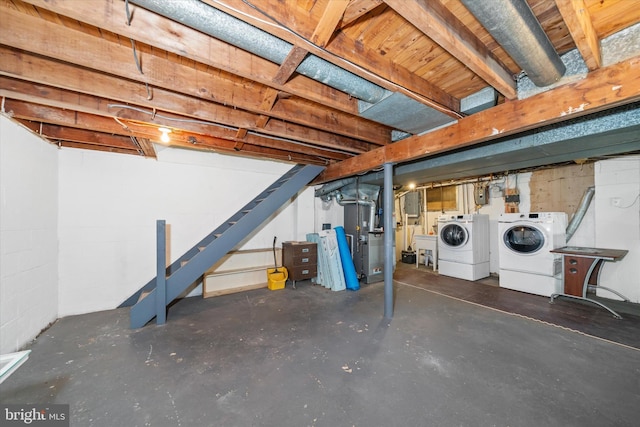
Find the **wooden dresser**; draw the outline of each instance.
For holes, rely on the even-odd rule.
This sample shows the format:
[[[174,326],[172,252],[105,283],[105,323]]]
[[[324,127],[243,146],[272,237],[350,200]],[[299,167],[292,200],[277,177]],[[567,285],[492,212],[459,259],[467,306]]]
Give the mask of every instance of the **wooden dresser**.
[[[288,272],[288,278],[292,281],[294,289],[296,285],[296,281],[310,279],[316,277],[317,273],[317,243],[304,241],[289,241],[282,243],[282,256],[283,266],[287,268]]]

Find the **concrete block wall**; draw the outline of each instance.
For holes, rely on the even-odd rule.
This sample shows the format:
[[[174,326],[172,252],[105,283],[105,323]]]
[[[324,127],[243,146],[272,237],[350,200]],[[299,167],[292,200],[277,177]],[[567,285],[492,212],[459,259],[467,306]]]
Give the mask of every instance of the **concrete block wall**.
[[[217,154],[159,147],[158,160],[81,150],[63,150],[60,155],[60,209],[59,213],[60,255],[60,277],[59,316],[64,316],[114,308],[156,275],[156,220],[164,219],[168,226],[169,246],[168,262],[174,261],[293,166],[289,164],[234,157]],[[280,210],[253,235],[235,249],[254,249],[271,248],[276,235],[279,241],[301,239],[314,228],[313,189],[308,189]],[[190,295],[199,295],[202,291],[200,284]]]
[[[58,152],[57,147],[44,143],[41,139],[0,114],[0,318],[0,354],[15,352],[26,344],[58,317],[58,238],[57,231],[58,209]]]
[[[640,302],[640,156],[631,156],[597,162],[594,169],[596,189],[594,198],[595,206],[595,246],[600,248],[625,249],[629,251],[625,258],[615,263],[605,263],[601,272],[600,283],[621,293],[634,302]],[[598,294],[603,297],[616,299],[616,296],[606,291],[599,291]]]
[[[0,352],[5,353],[19,350],[55,319],[69,315],[113,309],[155,275],[156,219],[167,220],[169,238],[168,263],[177,258],[291,168],[292,164],[157,147],[158,160],[109,153],[72,149],[58,149],[5,117],[0,117],[1,200],[0,321]],[[313,188],[301,192],[236,249],[271,248],[275,235],[279,243],[286,240],[304,240],[306,233],[316,231]],[[190,294],[201,294],[200,286]]]

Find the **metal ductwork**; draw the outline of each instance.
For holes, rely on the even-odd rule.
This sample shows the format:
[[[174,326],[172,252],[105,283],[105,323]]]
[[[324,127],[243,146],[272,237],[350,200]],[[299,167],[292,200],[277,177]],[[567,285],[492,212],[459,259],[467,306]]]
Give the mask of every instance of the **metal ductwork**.
[[[321,188],[316,190],[315,196],[320,197],[324,200],[328,201],[334,198],[339,205],[344,206],[354,204],[370,207],[369,214],[369,230],[373,232],[377,205],[376,201],[379,195],[380,187],[376,185],[364,184],[360,184],[356,182],[356,178],[347,178],[327,184]]]
[[[369,230],[366,231],[374,231],[374,225],[376,209],[377,205],[375,201],[371,200],[366,201],[364,200],[354,200],[350,199],[350,200],[343,199],[339,197],[336,197],[336,200],[339,205],[344,206],[352,204],[358,204],[362,206],[369,206]]]
[[[399,92],[392,92],[312,54],[308,54],[298,67],[296,72],[352,96],[358,100],[359,116],[411,134],[417,134],[447,124],[454,123],[454,119],[440,111],[425,105]],[[158,0],[129,0],[134,4],[237,47],[277,64],[281,65],[294,46],[290,43],[268,33],[209,5],[199,0],[182,0],[178,1]]]
[[[580,204],[576,212],[569,223],[566,230],[566,242],[568,243],[573,236],[577,230],[583,219],[588,209],[592,199],[595,193],[595,186],[590,186],[592,187],[588,187],[584,194]]]
[[[246,23],[198,0],[169,1],[165,0],[131,0],[130,2],[167,18],[178,22],[261,57],[277,64],[282,64],[293,47],[293,45],[268,33]],[[326,61],[314,55],[308,55],[297,68],[296,72],[334,88],[349,94],[358,99],[375,104],[391,93],[383,88]]]
[[[316,189],[314,195],[321,198],[328,195],[329,200],[331,197],[330,193],[340,189],[345,186],[350,184],[355,183],[356,179],[355,176],[350,178],[346,178],[335,181],[325,184],[320,188]]]
[[[533,83],[540,87],[548,86],[558,81],[564,75],[565,67],[543,29],[525,0],[461,0],[466,7],[526,73]]]

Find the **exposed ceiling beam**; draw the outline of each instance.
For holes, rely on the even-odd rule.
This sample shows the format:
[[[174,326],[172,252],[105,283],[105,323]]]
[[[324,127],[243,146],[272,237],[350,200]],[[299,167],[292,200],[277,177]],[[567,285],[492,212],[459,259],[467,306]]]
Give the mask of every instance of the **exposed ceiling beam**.
[[[370,132],[380,144],[390,141],[390,129],[334,110],[328,110],[315,104],[316,109],[311,115],[307,104],[303,104],[297,109],[287,115],[280,115],[277,109],[269,110],[260,109],[264,93],[269,87],[261,85],[249,84],[245,81],[215,70],[203,70],[171,61],[156,55],[138,51],[144,74],[140,74],[135,64],[134,53],[130,46],[124,46],[96,37],[17,12],[8,9],[2,12],[7,17],[7,24],[0,34],[0,43],[20,49],[27,49],[52,58],[82,66],[101,70],[128,79],[140,81],[142,87],[145,82],[157,87],[225,105],[232,104],[238,108],[259,114],[264,114],[307,126],[312,126],[333,133],[344,133],[345,128],[359,127],[358,134],[364,134],[365,129],[387,130],[376,135]],[[309,119],[321,116],[322,111],[331,117],[332,121],[323,121],[319,123]],[[23,28],[31,28],[27,35]],[[108,58],[101,52],[109,52]],[[70,45],[66,40],[74,40]]]
[[[590,14],[584,0],[554,0],[557,6],[569,31],[589,70],[592,71],[602,66],[602,58],[599,39],[593,26]]]
[[[173,128],[179,128],[202,134],[230,140],[234,140],[236,129],[220,126],[164,111],[142,109],[138,107],[124,104],[113,100],[23,81],[7,77],[0,76],[0,96],[15,99],[103,116],[127,119],[128,118],[151,123],[155,127],[161,126]],[[271,136],[293,141],[289,135],[298,136],[297,140],[306,144],[307,149],[314,148],[320,149],[325,148],[345,153],[358,153],[370,150],[371,146],[358,142],[348,145],[332,134],[326,134],[327,139],[320,144],[315,136],[315,130],[309,128],[304,135],[296,135],[296,129],[289,124],[279,121],[267,124],[270,129],[280,129]],[[255,135],[256,140],[265,140],[264,145],[268,146],[275,140],[264,134],[263,138]]]
[[[328,2],[320,20],[316,26],[314,31],[310,38],[311,42],[320,47],[324,47],[329,43],[349,3],[349,0],[334,0]]]
[[[78,148],[99,151],[135,155],[144,155],[140,147],[137,146],[131,138],[118,140],[119,145],[129,145],[124,148],[93,143],[81,142],[72,142],[61,139],[49,139],[42,133],[43,123],[36,121],[32,121],[15,117],[13,119],[40,137],[49,142],[60,147]]]
[[[143,155],[143,149],[134,143],[132,138],[116,136],[111,141],[107,141],[108,136],[104,136],[96,140],[96,136],[87,131],[84,136],[90,139],[77,141],[64,139],[66,132],[63,128],[60,132],[61,139],[56,137],[57,132],[54,125],[43,125],[42,123],[17,118],[14,119],[40,136],[61,147],[77,148],[127,154]],[[299,163],[325,165],[326,161],[317,157],[257,146],[245,143],[240,153],[234,148],[235,142],[226,140],[219,140],[208,137],[203,137],[197,141],[199,151],[219,152],[229,155],[240,155],[244,157],[251,157],[261,159],[268,159]],[[194,144],[189,141],[178,140],[172,142],[171,146],[194,150]],[[111,145],[114,141],[119,143],[121,147]],[[75,132],[75,137],[80,138],[80,133]],[[109,144],[105,145],[101,142],[108,142]]]
[[[339,28],[347,26],[361,17],[383,4],[383,0],[351,0],[343,15],[344,16],[339,24]]]
[[[348,3],[348,0],[337,0],[328,3],[322,18],[318,24],[314,33],[310,41],[321,47],[325,46],[330,39]],[[308,50],[295,45],[280,66],[277,75],[273,78],[274,83],[283,84],[291,77],[308,53]]]
[[[127,148],[134,144],[129,136],[115,135],[92,130],[81,129],[64,127],[59,125],[51,124],[42,124],[40,131],[41,135],[51,140],[62,140],[72,142],[109,146],[121,148]]]
[[[251,0],[254,10],[243,4],[238,4],[236,8],[229,8],[214,0],[201,0],[218,9],[297,46],[304,46],[313,54],[329,62],[378,85],[388,90],[400,92],[411,98],[428,105],[435,105],[447,114],[456,117],[460,107],[458,99],[440,89],[426,80],[413,74],[409,70],[381,57],[364,46],[345,37],[339,32],[335,33],[334,37],[324,50],[307,41],[313,31],[306,32],[304,28],[316,28],[315,23],[311,23],[307,13],[303,13],[297,8],[289,8],[286,4],[267,0]],[[251,16],[256,14],[256,10],[268,10],[274,15],[296,22],[297,26],[294,30],[300,31],[299,35],[292,31],[277,24],[265,23],[265,19],[271,19],[272,16]]]
[[[160,134],[158,130],[159,123],[152,123],[138,120],[146,118],[136,116],[125,119],[115,119],[110,117],[75,111],[58,107],[47,106],[9,98],[4,103],[5,111],[13,117],[28,120],[49,124],[58,125],[66,129],[93,130],[102,134],[108,134],[148,139],[159,143]],[[249,134],[242,137],[243,141],[257,147],[261,147],[278,151],[278,158],[282,158],[286,152],[309,156],[316,159],[338,160],[343,160],[351,156],[346,154],[310,146],[297,144],[286,141],[261,137],[254,134]],[[203,130],[195,127],[191,131],[183,130],[172,132],[172,141],[170,145],[178,144],[194,149],[228,149],[228,143],[223,141],[239,141],[233,130],[226,130],[226,135],[219,137],[198,133]],[[59,134],[55,138],[69,140],[78,140]]]
[[[150,140],[146,138],[136,138],[136,142],[140,147],[143,153],[146,158],[151,158],[156,159],[157,157],[154,146]]]
[[[487,48],[452,14],[436,0],[427,1],[385,0],[386,3],[405,19],[447,51],[507,98],[512,100],[517,97],[515,81],[508,69],[498,62]]]
[[[304,59],[308,53],[308,50],[295,46],[294,46],[289,53],[283,62],[280,66],[276,75],[273,79],[273,82],[277,84],[282,85],[288,81],[300,64]]]
[[[327,167],[313,183],[322,183],[370,171],[388,163],[401,163],[484,142],[525,131],[544,124],[553,124],[595,112],[640,100],[640,57],[635,57],[630,59],[592,72],[583,79],[533,96],[526,99],[508,102],[464,118],[452,125],[423,135],[408,138]]]
[[[357,102],[348,95],[306,77],[299,75],[282,85],[275,85],[272,78],[278,73],[278,65],[237,48],[197,31],[141,8],[130,5],[133,17],[130,27],[127,23],[124,2],[103,2],[98,9],[92,1],[67,1],[25,0],[25,2],[59,14],[121,35],[219,69],[252,80],[318,103],[352,114],[357,113]]]

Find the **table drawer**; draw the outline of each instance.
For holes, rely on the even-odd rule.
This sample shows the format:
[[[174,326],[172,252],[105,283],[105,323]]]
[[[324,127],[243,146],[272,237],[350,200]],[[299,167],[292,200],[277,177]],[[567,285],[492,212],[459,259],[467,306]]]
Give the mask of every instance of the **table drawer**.
[[[309,266],[299,266],[288,268],[289,278],[293,280],[301,280],[310,279],[317,276],[317,265],[311,265]]]
[[[291,258],[288,263],[292,266],[294,267],[299,266],[306,266],[318,264],[317,263],[315,255],[299,255],[301,256],[296,256]]]
[[[283,250],[288,256],[293,258],[307,256],[312,256],[315,258],[317,255],[317,243],[307,242],[283,242]]]

